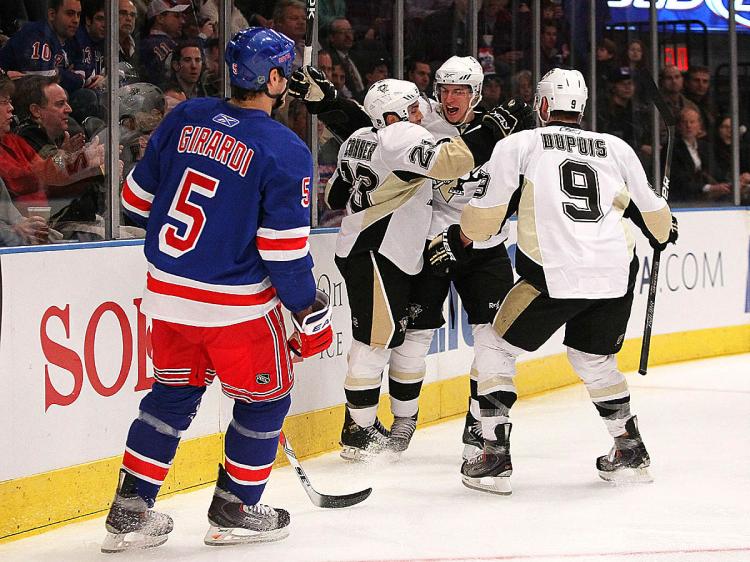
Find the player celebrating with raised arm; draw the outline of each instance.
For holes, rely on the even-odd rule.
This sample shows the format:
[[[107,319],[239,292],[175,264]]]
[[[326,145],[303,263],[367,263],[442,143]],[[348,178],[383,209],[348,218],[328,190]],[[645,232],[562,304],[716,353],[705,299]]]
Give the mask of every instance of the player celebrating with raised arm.
[[[498,143],[483,169],[488,177],[487,189],[478,191],[462,213],[460,225],[451,225],[449,241],[441,235],[428,250],[431,262],[440,270],[451,261],[450,253],[473,241],[486,240],[499,231],[516,205],[518,217],[518,248],[515,266],[520,278],[504,299],[494,319],[494,345],[503,358],[491,377],[479,376],[479,394],[506,406],[504,415],[482,416],[483,454],[463,463],[461,471],[465,486],[495,493],[510,494],[511,459],[509,410],[516,398],[513,383],[516,359],[522,352],[536,350],[564,324],[569,361],[584,383],[615,444],[610,453],[597,459],[598,472],[604,480],[650,480],[647,470],[650,460],[630,408],[630,395],[625,377],[617,368],[615,356],[623,344],[638,266],[632,235],[624,218],[631,218],[654,246],[663,248],[677,240],[677,225],[666,202],[652,191],[637,156],[625,142],[617,137],[582,130],[579,124],[589,95],[582,74],[574,70],[553,69],[539,82],[534,105],[544,128],[520,133]]]
[[[342,439],[344,458],[357,459],[383,450],[388,443],[375,421],[384,367],[391,361],[391,404],[395,419],[393,429],[395,440],[399,438],[398,425],[410,425],[409,439],[416,423],[418,387],[410,383],[424,376],[424,372],[408,371],[395,364],[392,352],[404,344],[415,277],[422,267],[424,244],[431,222],[432,180],[445,180],[461,176],[476,166],[474,154],[482,150],[482,136],[460,137],[439,141],[420,124],[422,120],[419,91],[413,83],[387,78],[373,84],[365,97],[364,106],[374,125],[357,130],[343,144],[339,153],[337,170],[328,182],[325,201],[333,208],[346,206],[348,213],[342,222],[336,246],[336,262],[345,282],[352,315],[353,341],[348,356],[348,368],[345,384],[347,407]],[[394,377],[394,370],[403,375],[403,380]],[[406,449],[405,443],[394,450]]]
[[[425,360],[435,330],[444,324],[443,305],[453,282],[467,311],[474,338],[474,359],[470,376],[470,403],[462,438],[465,445],[464,458],[469,458],[482,450],[482,439],[479,420],[481,409],[491,416],[500,405],[487,402],[480,403],[477,390],[478,372],[491,374],[499,359],[493,343],[491,323],[498,306],[514,283],[512,269],[504,243],[508,233],[506,228],[485,242],[477,243],[471,255],[466,255],[461,262],[436,274],[427,266],[419,273],[418,286],[410,301],[409,321],[403,345],[392,350],[389,371],[391,397],[398,410],[414,411],[411,417],[398,416],[392,428],[391,447],[402,450],[407,447],[416,426],[416,402],[426,370]],[[482,123],[494,130],[480,145],[484,150],[475,151],[476,166],[488,160],[496,139],[535,126],[532,109],[516,98],[488,113],[478,107],[484,75],[480,63],[472,57],[453,56],[436,71],[434,90],[436,100],[419,99],[424,116],[422,124],[437,139],[447,139],[465,134],[472,136],[481,133]],[[307,67],[292,74],[290,93],[304,99],[312,113],[318,113],[327,126],[340,135],[355,123],[360,124],[364,119],[361,108],[354,102],[338,98],[333,87],[315,67]],[[427,234],[430,241],[449,225],[458,222],[462,210],[476,190],[486,188],[486,177],[478,166],[468,174],[433,182],[431,226]],[[408,409],[397,407],[403,395],[410,402]],[[344,432],[357,430],[346,418]]]
[[[172,462],[182,433],[190,427],[208,383],[218,376],[224,393],[235,401],[232,420],[225,435],[225,459],[208,512],[209,528],[204,543],[217,545],[278,540],[288,535],[289,512],[259,503],[276,455],[282,424],[289,408],[293,374],[290,351],[307,358],[326,349],[332,340],[328,297],[316,290],[309,247],[309,188],[313,164],[308,148],[291,131],[270,118],[271,110],[283,103],[294,54],[294,42],[273,30],[252,27],[237,33],[227,45],[225,58],[230,73],[231,100],[204,98],[186,101],[171,112],[151,137],[145,155],[125,181],[122,196],[124,208],[146,228],[145,251],[149,271],[141,309],[152,318],[153,363],[156,382],[140,405],[140,413],[130,428],[115,498],[106,521],[108,533],[101,550],[108,552],[161,545],[174,526],[171,517],[151,510]],[[291,311],[296,330],[290,341],[286,340],[281,304]]]

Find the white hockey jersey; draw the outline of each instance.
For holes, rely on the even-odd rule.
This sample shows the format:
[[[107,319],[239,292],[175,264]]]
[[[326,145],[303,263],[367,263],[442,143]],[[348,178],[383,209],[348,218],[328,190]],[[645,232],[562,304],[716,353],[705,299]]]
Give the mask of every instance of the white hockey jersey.
[[[432,221],[428,236],[429,240],[442,233],[445,228],[460,221],[462,211],[472,198],[476,190],[486,188],[487,178],[486,174],[482,168],[478,166],[462,177],[433,182],[433,204]],[[420,98],[420,109],[423,115],[422,125],[437,139],[445,139],[459,136],[461,132],[458,127],[451,124],[443,117],[439,110],[440,105],[436,100]],[[502,243],[507,239],[509,228],[506,223],[501,232],[484,241],[476,241],[473,246],[478,249],[493,247]],[[468,128],[481,126],[477,122],[463,126]]]
[[[624,141],[611,135],[585,131],[575,126],[550,125],[546,127],[517,133],[499,142],[490,159],[483,167],[489,177],[486,191],[477,192],[462,214],[461,225],[463,232],[472,240],[484,240],[495,232],[505,218],[512,198],[518,196],[518,249],[530,262],[542,268],[549,295],[554,298],[612,298],[624,295],[627,289],[629,265],[634,255],[634,240],[623,214],[631,201],[637,207],[649,232],[662,243],[668,239],[671,223],[671,214],[666,202],[655,194],[635,153]],[[524,178],[519,187],[519,176]]]
[[[347,214],[342,221],[336,245],[336,256],[343,257],[370,250],[376,250],[407,274],[416,274],[421,270],[424,245],[430,226],[432,211],[431,204],[432,192],[430,179],[442,180],[462,176],[474,167],[474,159],[466,144],[458,137],[440,142],[423,127],[407,122],[398,122],[381,129],[363,128],[356,131],[343,143],[339,152],[337,169],[327,184],[326,197],[330,204],[331,191],[351,193],[347,205]]]

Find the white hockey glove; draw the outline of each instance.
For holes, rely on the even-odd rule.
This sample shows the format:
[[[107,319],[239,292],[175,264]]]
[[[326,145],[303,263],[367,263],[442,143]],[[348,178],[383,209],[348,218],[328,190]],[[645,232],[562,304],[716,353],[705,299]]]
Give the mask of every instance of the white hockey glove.
[[[296,314],[292,314],[292,319],[295,329],[288,341],[289,349],[298,357],[305,358],[315,355],[327,349],[332,343],[333,335],[331,321],[331,311],[328,295],[317,288],[315,301],[312,306],[312,311],[299,321]]]
[[[292,74],[289,80],[289,94],[293,97],[300,99],[304,101],[310,113],[316,114],[322,111],[324,106],[336,100],[338,94],[334,85],[325,77],[324,73],[315,67],[309,65],[299,69]]]
[[[468,260],[469,256],[469,249],[465,247],[461,238],[461,230],[459,224],[453,224],[448,227],[431,241],[426,251],[426,258],[430,267],[435,275],[440,276],[444,276],[448,274],[450,267]]]

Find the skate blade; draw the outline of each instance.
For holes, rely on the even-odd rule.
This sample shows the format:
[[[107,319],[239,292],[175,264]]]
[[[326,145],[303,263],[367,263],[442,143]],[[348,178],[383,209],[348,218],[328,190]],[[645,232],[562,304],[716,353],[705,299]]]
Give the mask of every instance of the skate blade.
[[[491,493],[499,495],[511,495],[512,491],[510,483],[510,478],[507,476],[500,476],[494,477],[488,476],[480,478],[473,478],[463,475],[462,476],[462,482],[466,487],[477,490]]]
[[[462,454],[462,458],[467,461],[483,453],[483,449],[476,446],[475,445],[465,444],[464,449]]]
[[[168,535],[151,536],[135,532],[118,534],[116,533],[108,532],[102,544],[101,549],[101,553],[115,553],[130,550],[143,549],[156,547],[165,543],[168,539]]]
[[[208,530],[204,539],[204,544],[211,546],[228,546],[240,544],[272,542],[286,538],[289,534],[289,530],[288,526],[268,531],[254,531],[249,529],[220,527],[211,525]]]
[[[355,447],[347,446],[343,446],[340,452],[340,455],[342,459],[354,462],[364,462],[362,463],[370,462],[383,453],[386,449],[372,450],[365,450]]]
[[[598,471],[601,479],[616,484],[653,483],[653,478],[646,467],[642,467],[640,468],[621,468],[612,472]]]

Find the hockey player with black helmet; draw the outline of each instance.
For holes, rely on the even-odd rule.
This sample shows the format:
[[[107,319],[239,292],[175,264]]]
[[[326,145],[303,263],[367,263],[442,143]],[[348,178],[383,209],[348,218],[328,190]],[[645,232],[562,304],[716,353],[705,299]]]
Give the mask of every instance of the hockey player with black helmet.
[[[503,243],[507,236],[507,230],[463,257],[463,263],[446,269],[443,275],[437,275],[427,266],[420,272],[416,284],[420,288],[411,298],[408,327],[403,344],[392,350],[389,373],[392,404],[404,414],[414,411],[411,416],[395,416],[392,438],[400,450],[407,447],[416,426],[417,399],[425,373],[425,359],[435,330],[445,322],[441,311],[452,282],[456,288],[467,310],[475,341],[475,358],[471,372],[471,399],[463,435],[465,459],[481,451],[482,444],[479,426],[480,408],[476,382],[479,371],[491,371],[495,360],[493,349],[485,344],[494,313],[513,282],[512,269]],[[420,98],[424,126],[439,140],[457,137],[482,139],[475,143],[482,148],[475,153],[477,166],[487,160],[496,141],[518,131],[535,126],[531,108],[516,98],[488,113],[478,109],[483,79],[481,65],[472,57],[453,56],[437,70],[435,80],[435,100]],[[363,124],[363,111],[356,103],[338,98],[332,85],[313,67],[305,67],[295,73],[290,81],[290,94],[305,100],[309,108],[338,134],[355,124]],[[427,241],[442,233],[450,224],[458,222],[461,210],[476,190],[484,187],[483,179],[476,168],[468,174],[433,182],[431,225]],[[342,443],[348,431],[355,429],[347,417],[342,434]],[[328,202],[339,205],[349,197],[346,193]],[[483,408],[492,413],[494,406],[486,403]]]

